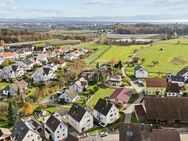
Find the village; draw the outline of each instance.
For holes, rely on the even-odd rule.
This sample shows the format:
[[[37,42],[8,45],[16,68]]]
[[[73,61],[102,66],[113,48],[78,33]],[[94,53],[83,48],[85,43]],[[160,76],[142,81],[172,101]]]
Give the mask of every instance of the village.
[[[94,141],[113,140],[128,141],[129,138],[141,140],[143,135],[147,137],[151,135],[151,140],[165,138],[165,141],[180,141],[180,132],[187,132],[186,128],[188,121],[188,114],[187,106],[188,101],[187,94],[188,68],[183,68],[176,73],[155,76],[151,77],[150,72],[142,66],[143,59],[138,57],[132,56],[127,64],[121,61],[123,60],[105,62],[101,64],[97,62],[95,66],[87,67],[85,60],[98,50],[86,48],[78,45],[62,47],[47,46],[35,46],[35,44],[25,44],[17,46],[1,46],[0,51],[0,65],[1,63],[0,74],[1,80],[0,84],[1,88],[0,93],[2,104],[1,117],[0,124],[2,128],[0,128],[0,140],[27,141],[35,141],[50,140],[57,141],[61,140],[70,141]],[[130,76],[125,70],[131,66],[134,74]],[[7,111],[3,111],[8,101],[8,115],[4,116]],[[157,61],[152,63],[156,65]],[[136,135],[141,133],[140,137]]]

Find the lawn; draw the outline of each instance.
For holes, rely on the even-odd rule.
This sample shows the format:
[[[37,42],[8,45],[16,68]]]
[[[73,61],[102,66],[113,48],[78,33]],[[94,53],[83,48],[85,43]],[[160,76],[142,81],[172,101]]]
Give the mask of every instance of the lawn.
[[[138,122],[135,112],[133,112],[131,118],[131,123],[138,123]]]
[[[94,107],[97,102],[100,98],[101,98],[105,99],[103,98],[108,97],[116,90],[112,88],[102,88],[100,89],[87,101],[86,105],[89,106]]]
[[[188,39],[184,38],[182,38],[178,39],[165,41],[162,41],[156,44],[151,47],[149,47],[142,52],[138,53],[137,57],[146,59],[145,60],[145,62],[143,64],[144,67],[150,72],[172,73],[176,73],[177,72],[188,64],[188,57],[187,53],[188,47]],[[152,61],[158,61],[159,63],[159,64],[154,66],[152,63]],[[180,43],[179,44],[176,42],[180,41]],[[161,50],[162,49],[164,50]]]
[[[10,83],[8,83],[0,82],[0,90],[1,90],[8,86]]]
[[[34,96],[37,90],[34,86],[33,88],[28,89],[27,94],[29,96]]]

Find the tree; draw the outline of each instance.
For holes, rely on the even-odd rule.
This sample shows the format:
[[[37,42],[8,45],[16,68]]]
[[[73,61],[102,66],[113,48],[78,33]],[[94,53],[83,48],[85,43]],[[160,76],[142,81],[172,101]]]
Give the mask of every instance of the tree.
[[[0,46],[3,46],[4,45],[4,41],[2,39],[0,42]]]
[[[96,68],[99,69],[100,67],[100,66],[98,62],[97,61]]]
[[[121,69],[123,66],[121,59],[118,63],[118,67]]]
[[[145,61],[145,58],[143,58],[141,59],[142,65]]]
[[[13,126],[17,119],[18,115],[18,110],[16,104],[14,102],[10,101],[9,103],[8,110],[8,116],[7,114],[8,124],[9,126]]]
[[[23,112],[25,116],[27,116],[31,115],[33,111],[32,106],[30,103],[26,103],[23,108],[22,111]]]

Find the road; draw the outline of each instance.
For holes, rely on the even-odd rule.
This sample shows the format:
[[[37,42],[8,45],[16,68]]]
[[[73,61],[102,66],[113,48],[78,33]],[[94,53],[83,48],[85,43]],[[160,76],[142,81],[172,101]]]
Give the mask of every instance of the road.
[[[108,134],[108,136],[102,138],[103,140],[104,141],[119,141],[119,133],[115,134]]]

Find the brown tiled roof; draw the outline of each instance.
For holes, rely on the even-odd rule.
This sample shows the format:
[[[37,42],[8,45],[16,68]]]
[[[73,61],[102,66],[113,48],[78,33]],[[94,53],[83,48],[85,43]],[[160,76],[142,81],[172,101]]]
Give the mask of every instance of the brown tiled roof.
[[[145,120],[146,115],[145,111],[142,105],[142,104],[138,105],[135,105],[135,111],[139,119],[140,119],[144,118]]]
[[[145,124],[135,124],[123,123],[121,124],[120,125],[120,132],[119,141],[180,141],[180,133],[176,131],[172,130],[157,129],[153,129],[151,125]]]
[[[167,84],[166,79],[162,78],[146,78],[146,86],[149,87],[167,87]]]
[[[188,121],[188,98],[186,97],[179,97],[181,98],[173,97],[146,97],[144,98],[146,113],[146,118],[148,119],[155,120],[173,120]]]
[[[18,90],[21,90],[22,91],[24,87],[28,85],[28,83],[26,81],[22,80],[20,81],[16,81],[10,85],[11,88],[18,92]]]
[[[125,103],[129,103],[128,102],[131,96],[131,91],[129,89],[125,88],[118,88],[120,89],[116,89],[113,93],[109,98],[109,99],[113,99],[121,101]]]
[[[167,88],[168,89],[165,91],[170,92],[180,93],[181,88],[180,87],[177,83],[168,83]]]

